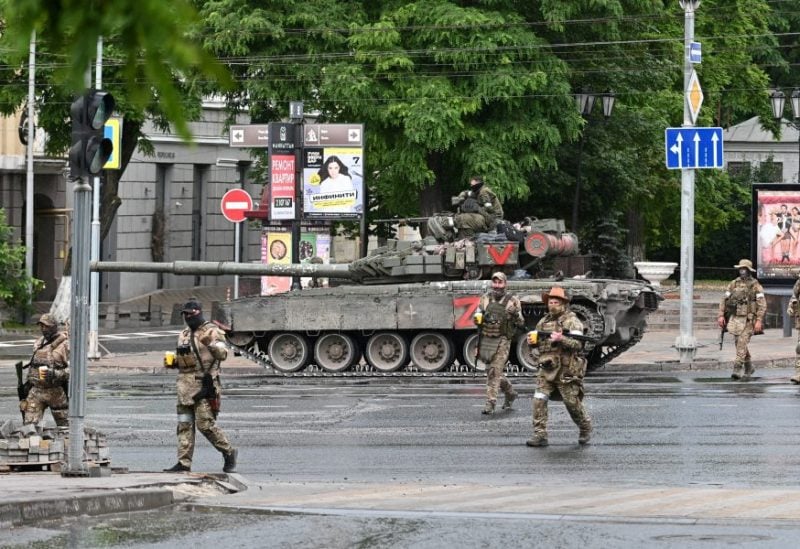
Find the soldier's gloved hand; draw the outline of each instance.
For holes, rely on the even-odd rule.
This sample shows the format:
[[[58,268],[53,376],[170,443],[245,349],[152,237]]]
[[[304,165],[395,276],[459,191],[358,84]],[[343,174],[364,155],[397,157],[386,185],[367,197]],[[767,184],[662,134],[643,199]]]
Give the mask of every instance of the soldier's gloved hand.
[[[717,320],[718,326],[721,328],[725,328],[726,323],[725,318],[723,315],[720,315]]]

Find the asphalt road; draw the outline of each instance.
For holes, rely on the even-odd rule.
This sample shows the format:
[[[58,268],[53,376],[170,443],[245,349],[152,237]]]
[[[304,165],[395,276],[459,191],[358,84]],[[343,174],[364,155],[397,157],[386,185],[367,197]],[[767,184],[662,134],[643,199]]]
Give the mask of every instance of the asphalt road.
[[[483,385],[472,382],[431,380],[364,380],[276,379],[257,376],[227,379],[220,424],[240,450],[238,472],[255,484],[284,482],[461,484],[475,482],[499,487],[542,486],[542,499],[559,486],[762,487],[797,487],[800,397],[797,387],[786,384],[786,371],[771,370],[749,383],[730,383],[726,372],[674,374],[601,373],[588,378],[586,402],[596,428],[591,445],[579,447],[576,431],[561,403],[550,403],[550,447],[536,450],[523,445],[531,430],[531,379],[518,386],[522,394],[514,411],[482,417]],[[46,525],[45,532],[26,531],[25,536],[77,540],[77,546],[94,546],[101,532],[116,531],[116,546],[161,546],[184,542],[208,544],[227,541],[241,547],[287,546],[320,547],[415,547],[531,545],[534,538],[555,546],[634,547],[649,543],[661,547],[728,547],[758,542],[758,547],[789,547],[800,531],[800,525],[625,521],[621,519],[477,515],[466,517],[433,514],[384,516],[361,513],[278,517],[255,504],[230,515],[222,508],[184,508],[137,522],[141,532],[124,525],[134,519],[119,517]],[[107,433],[114,465],[153,472],[175,462],[173,376],[117,373],[91,375],[86,424]],[[0,370],[0,417],[17,417],[13,373]],[[193,470],[220,471],[223,460],[200,436]],[[186,525],[200,511],[208,519],[192,529]]]

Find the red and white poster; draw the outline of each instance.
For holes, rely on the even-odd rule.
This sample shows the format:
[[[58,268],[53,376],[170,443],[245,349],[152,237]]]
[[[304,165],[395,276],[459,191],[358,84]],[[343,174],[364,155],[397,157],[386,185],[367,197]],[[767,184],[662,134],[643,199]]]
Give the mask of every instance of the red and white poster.
[[[295,155],[276,154],[272,153],[270,157],[271,220],[290,220],[295,219],[296,215],[295,210]]]

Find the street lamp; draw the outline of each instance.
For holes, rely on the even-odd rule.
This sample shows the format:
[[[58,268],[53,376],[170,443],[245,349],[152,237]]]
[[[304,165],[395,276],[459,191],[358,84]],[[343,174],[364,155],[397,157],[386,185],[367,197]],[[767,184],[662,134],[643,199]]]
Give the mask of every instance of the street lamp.
[[[583,117],[588,121],[596,100],[599,96],[602,104],[603,116],[607,119],[611,116],[615,102],[615,95],[612,90],[602,94],[595,94],[588,92],[583,92],[576,95],[576,102],[578,110]],[[582,177],[581,164],[586,132],[581,133],[577,163],[575,192],[573,204],[571,231],[577,234],[578,224],[578,215]]]
[[[790,98],[790,102],[792,109],[793,121],[787,124],[798,130],[798,169],[797,178],[800,183],[800,88],[795,88],[792,92]],[[786,98],[785,94],[779,90],[773,90],[770,96],[773,116],[777,121],[782,122],[783,115]]]

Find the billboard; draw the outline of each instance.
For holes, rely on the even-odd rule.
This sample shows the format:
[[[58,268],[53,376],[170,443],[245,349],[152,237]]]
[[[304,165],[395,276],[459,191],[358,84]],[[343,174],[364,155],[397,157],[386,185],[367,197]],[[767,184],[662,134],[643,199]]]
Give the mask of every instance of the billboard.
[[[755,244],[755,264],[758,278],[766,284],[791,286],[800,274],[800,185],[780,184],[753,184],[753,235],[752,240]]]
[[[306,124],[303,129],[303,191],[304,219],[359,219],[363,216],[364,206],[364,191],[363,124]]]

